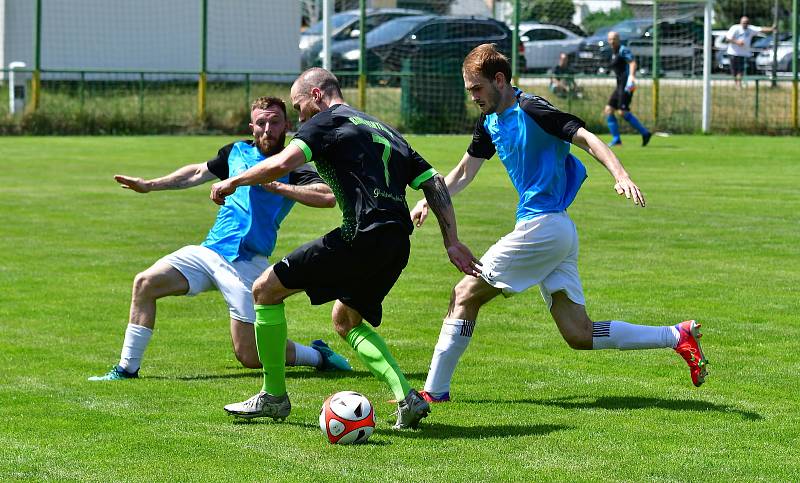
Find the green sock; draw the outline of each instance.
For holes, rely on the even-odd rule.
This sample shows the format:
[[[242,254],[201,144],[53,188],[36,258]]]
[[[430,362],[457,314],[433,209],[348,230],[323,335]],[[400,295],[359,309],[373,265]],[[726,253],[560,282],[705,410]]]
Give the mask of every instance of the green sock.
[[[411,387],[390,352],[383,339],[366,324],[362,322],[347,334],[346,340],[356,352],[359,358],[377,378],[388,384],[395,397],[398,401],[404,399]]]
[[[255,305],[256,316],[255,329],[256,344],[259,357],[263,367],[264,379],[262,390],[274,396],[281,396],[286,394],[285,375],[285,350],[287,338],[287,325],[284,310],[284,303],[273,305]]]

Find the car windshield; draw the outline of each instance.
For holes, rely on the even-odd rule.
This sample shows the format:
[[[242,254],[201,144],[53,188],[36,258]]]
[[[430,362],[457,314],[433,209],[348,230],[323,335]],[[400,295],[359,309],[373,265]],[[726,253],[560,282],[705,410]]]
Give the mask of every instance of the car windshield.
[[[608,32],[612,30],[612,27],[608,26],[600,28],[599,29],[595,31],[593,35],[598,36],[606,37],[608,33]]]
[[[618,32],[622,37],[628,36],[641,35],[644,31],[648,24],[633,20],[626,20],[615,25],[609,29]]]
[[[359,15],[352,13],[340,13],[332,16],[331,19],[331,25],[334,30],[339,28],[353,20],[359,18]],[[307,29],[303,34],[321,35],[323,30],[323,22],[319,21]]]
[[[391,42],[399,40],[409,33],[413,28],[419,24],[419,20],[412,18],[402,18],[385,22],[368,33],[366,37],[367,44],[376,43]]]

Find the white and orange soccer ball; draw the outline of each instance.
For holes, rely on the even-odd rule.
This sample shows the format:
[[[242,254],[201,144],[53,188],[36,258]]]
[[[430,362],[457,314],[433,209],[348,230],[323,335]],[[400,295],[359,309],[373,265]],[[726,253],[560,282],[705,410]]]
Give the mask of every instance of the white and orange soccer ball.
[[[353,444],[364,443],[372,435],[376,423],[374,409],[369,400],[361,394],[353,391],[343,391],[330,396],[324,403],[321,409],[319,418],[320,428],[331,444]]]

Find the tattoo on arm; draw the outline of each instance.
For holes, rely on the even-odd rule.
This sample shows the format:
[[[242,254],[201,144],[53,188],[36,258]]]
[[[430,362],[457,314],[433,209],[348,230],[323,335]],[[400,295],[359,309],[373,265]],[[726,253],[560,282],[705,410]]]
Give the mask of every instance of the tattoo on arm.
[[[450,231],[455,227],[455,215],[453,210],[452,201],[444,179],[440,175],[436,175],[422,184],[421,187],[424,193],[429,206],[436,216],[441,230],[446,242],[451,239],[451,235],[456,235]]]

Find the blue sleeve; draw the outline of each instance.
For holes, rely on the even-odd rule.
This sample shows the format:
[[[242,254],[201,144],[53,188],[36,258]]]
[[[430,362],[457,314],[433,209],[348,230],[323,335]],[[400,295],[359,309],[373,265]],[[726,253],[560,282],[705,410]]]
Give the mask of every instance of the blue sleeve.
[[[620,57],[622,57],[626,62],[630,62],[634,60],[633,54],[632,53],[626,46],[622,46],[620,49]]]

